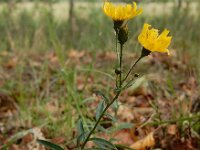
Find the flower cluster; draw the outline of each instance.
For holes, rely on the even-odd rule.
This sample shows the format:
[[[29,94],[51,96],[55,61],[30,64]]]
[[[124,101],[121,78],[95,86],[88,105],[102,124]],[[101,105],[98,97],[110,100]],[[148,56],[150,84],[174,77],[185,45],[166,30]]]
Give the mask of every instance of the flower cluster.
[[[141,9],[137,9],[137,5],[135,2],[131,5],[132,4],[127,4],[125,5],[121,4],[115,5],[107,1],[105,1],[103,6],[103,10],[105,14],[111,18],[114,22],[114,28],[118,35],[119,36],[118,39],[120,43],[120,44],[124,44],[127,41],[128,37],[128,31],[127,24],[124,25],[124,22],[129,20],[141,14],[143,10],[140,8]],[[159,30],[150,27],[152,26],[146,23],[145,23],[141,32],[138,38],[139,43],[143,46],[143,50],[148,51],[150,51],[146,53],[149,54],[152,52],[159,52],[166,53],[170,54],[168,48],[171,42],[172,37],[167,35],[169,34],[169,30],[165,29],[159,36]]]

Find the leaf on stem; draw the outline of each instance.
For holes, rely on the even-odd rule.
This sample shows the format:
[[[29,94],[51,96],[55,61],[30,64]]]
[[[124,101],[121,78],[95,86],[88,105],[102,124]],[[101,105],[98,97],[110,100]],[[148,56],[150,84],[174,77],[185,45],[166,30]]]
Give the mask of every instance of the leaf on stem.
[[[83,134],[85,131],[83,125],[82,119],[79,119],[78,122],[78,126],[77,127],[79,135]]]
[[[83,124],[83,122],[81,118],[80,120],[79,118],[77,127],[78,129],[78,133],[79,135],[77,139],[77,144],[79,145],[83,142],[84,142],[85,139],[89,133],[87,132],[89,131],[85,131]]]
[[[105,114],[106,118],[107,117],[114,122],[117,122],[117,119],[113,116],[109,114]]]
[[[64,150],[64,149],[57,145],[51,142],[43,140],[38,139],[37,142],[53,150]]]
[[[119,149],[121,149],[125,150],[123,149],[128,150],[134,150],[134,149],[127,147],[129,146],[118,144],[116,144],[116,147]]]
[[[110,150],[108,149],[96,148],[87,148],[85,149],[83,150]]]
[[[82,134],[78,136],[77,141],[77,145],[78,145],[82,144],[85,140],[89,133],[90,132],[86,132],[82,133]]]
[[[118,125],[115,129],[117,132],[117,130],[128,129],[133,127],[133,124],[129,123],[122,123]]]
[[[100,102],[97,107],[96,114],[96,119],[97,121],[102,114],[104,109],[104,100],[100,101]]]
[[[100,91],[99,91],[94,92],[98,95],[102,97],[106,104],[108,104],[109,103],[109,99],[104,93]]]
[[[103,149],[113,150],[117,150],[116,146],[109,141],[106,140],[101,138],[90,138],[90,141],[92,141],[98,146]]]
[[[118,100],[115,100],[111,106],[114,110],[115,111],[117,112],[119,107],[119,105]]]
[[[101,131],[105,133],[107,133],[109,131],[102,126],[103,125],[98,125],[97,128],[97,130]]]

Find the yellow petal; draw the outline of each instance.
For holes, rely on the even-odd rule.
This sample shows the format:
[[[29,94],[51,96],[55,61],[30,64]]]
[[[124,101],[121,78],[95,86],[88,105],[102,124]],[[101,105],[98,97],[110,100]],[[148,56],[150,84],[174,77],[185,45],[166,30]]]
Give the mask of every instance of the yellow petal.
[[[106,15],[110,17],[115,21],[122,21],[130,19],[142,13],[142,9],[138,9],[137,11],[137,7],[136,3],[133,3],[133,5],[129,4],[123,5],[119,4],[121,5],[114,5],[111,3],[107,1],[105,1],[103,7],[103,11]]]
[[[171,42],[172,37],[167,35],[170,33],[169,32],[169,30],[165,29],[159,36],[159,31],[157,29],[151,28],[150,27],[152,26],[146,23],[145,23],[141,32],[139,36],[138,35],[138,40],[141,45],[146,49],[153,52],[157,52],[168,53],[169,55],[169,51],[168,48]]]

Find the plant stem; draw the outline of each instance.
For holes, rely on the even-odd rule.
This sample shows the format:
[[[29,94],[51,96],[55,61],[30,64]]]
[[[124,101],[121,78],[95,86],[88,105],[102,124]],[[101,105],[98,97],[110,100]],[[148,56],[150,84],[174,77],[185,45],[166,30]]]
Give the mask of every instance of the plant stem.
[[[117,31],[115,31],[116,35],[115,43],[116,47],[114,48],[116,48],[117,58],[117,62],[119,65],[119,58],[118,45],[118,36],[119,32]]]
[[[120,57],[119,61],[120,73],[120,89],[122,85],[122,64],[123,52],[122,54],[123,49],[123,45],[121,43],[120,46]]]
[[[144,56],[140,56],[133,65],[132,65],[127,74],[123,80],[122,83],[126,80],[132,71],[133,69],[136,65],[143,57]]]
[[[116,35],[116,39],[115,43],[116,47],[114,48],[116,48],[117,60],[117,68],[119,65],[119,58],[118,45],[118,30],[115,30]],[[118,74],[116,77],[116,87],[118,87]]]
[[[117,55],[118,67],[120,68],[119,79],[119,87],[118,84],[118,76],[117,74],[116,81],[116,88],[118,89],[115,96],[109,104],[107,104],[107,105],[96,122],[94,126],[90,132],[89,133],[81,147],[81,150],[83,150],[87,142],[89,141],[90,137],[94,132],[100,122],[102,118],[105,114],[105,113],[109,108],[117,99],[119,96],[121,92],[122,80],[122,62],[123,52],[122,54],[123,50],[123,44],[120,44],[120,53],[118,50],[118,34],[119,34],[118,30],[114,30],[116,31],[116,49]]]
[[[89,133],[82,146],[81,145],[81,150],[83,150],[90,137],[93,133],[97,127],[100,121],[105,114],[105,113],[108,109],[113,103],[114,103],[115,99],[116,101],[119,96],[121,91],[120,90],[118,91],[117,92],[115,96],[112,100],[106,107],[100,116],[92,129]]]

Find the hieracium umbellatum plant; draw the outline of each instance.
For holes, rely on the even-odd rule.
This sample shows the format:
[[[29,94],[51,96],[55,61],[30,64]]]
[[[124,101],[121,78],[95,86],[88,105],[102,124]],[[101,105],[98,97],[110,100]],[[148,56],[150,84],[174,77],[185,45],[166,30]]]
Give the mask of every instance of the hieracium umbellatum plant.
[[[107,110],[111,107],[113,103],[117,101],[119,96],[122,92],[124,90],[131,86],[134,82],[134,77],[130,77],[135,67],[140,60],[146,56],[150,55],[153,52],[158,52],[170,54],[168,48],[171,42],[172,37],[168,35],[170,30],[165,29],[160,35],[158,30],[153,28],[150,24],[145,23],[141,32],[138,37],[138,40],[141,45],[141,53],[139,57],[135,60],[131,66],[128,67],[130,68],[126,73],[123,69],[123,55],[124,51],[123,48],[125,43],[129,40],[134,40],[129,38],[129,34],[128,21],[142,14],[143,10],[141,8],[137,9],[137,5],[134,1],[132,4],[114,4],[108,1],[105,1],[102,9],[105,14],[112,19],[113,23],[113,28],[115,32],[116,43],[115,44],[117,59],[115,71],[116,78],[115,79],[116,84],[113,90],[115,94],[113,98],[106,97],[104,93],[100,92],[103,99],[98,105],[96,110],[95,121],[91,121],[87,124],[91,124],[89,128],[87,125],[87,128],[83,125],[88,123],[87,122],[83,122],[81,118],[78,122],[78,130],[77,145],[77,149],[84,150],[89,140],[95,143],[97,147],[90,149],[118,149],[117,146],[110,141],[105,140],[105,139],[94,136],[97,131],[97,129],[102,128],[100,124],[104,116],[110,117],[111,121],[114,117],[107,113]]]
[[[142,45],[142,49],[140,57],[135,61],[127,72],[124,72],[123,67],[123,48],[124,44],[128,41],[129,36],[128,35],[129,31],[128,26],[128,21],[133,18],[138,16],[144,11],[140,8],[138,9],[136,3],[123,5],[121,4],[115,5],[105,0],[103,7],[103,11],[106,15],[112,19],[116,38],[116,43],[117,67],[115,68],[116,80],[116,86],[114,89],[115,95],[111,100],[104,95],[102,96],[104,100],[100,102],[97,108],[96,113],[96,119],[94,124],[92,128],[88,131],[84,131],[82,122],[79,122],[83,132],[80,132],[78,139],[79,149],[84,149],[88,141],[92,141],[100,148],[105,149],[103,148],[118,149],[115,145],[109,141],[99,138],[93,136],[98,126],[100,126],[100,122],[105,115],[107,115],[107,111],[115,101],[117,101],[119,96],[123,90],[129,87],[133,83],[133,79],[129,79],[129,77],[137,63],[144,57],[149,55],[153,52],[160,52],[170,54],[168,47],[171,42],[171,36],[168,36],[169,30],[165,29],[159,36],[159,30],[152,28],[150,24],[145,23],[143,28],[138,38],[139,43]]]

